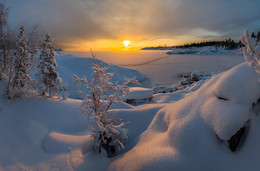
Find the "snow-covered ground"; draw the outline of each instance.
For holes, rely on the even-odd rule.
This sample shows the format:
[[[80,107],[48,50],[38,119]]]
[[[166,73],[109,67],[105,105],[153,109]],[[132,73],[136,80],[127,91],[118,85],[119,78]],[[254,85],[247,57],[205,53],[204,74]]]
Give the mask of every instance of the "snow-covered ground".
[[[142,57],[142,52],[131,52],[125,63],[120,55],[116,58],[102,56],[96,52],[97,57],[109,63],[119,64],[133,68],[150,77],[154,85],[172,85],[182,79],[179,75],[193,71],[206,72],[217,72],[226,71],[216,75],[194,83],[182,90],[166,93],[153,94],[152,100],[138,106],[133,106],[125,103],[114,105],[112,111],[114,115],[125,120],[128,131],[129,140],[123,153],[113,158],[107,158],[105,154],[91,153],[91,142],[85,116],[81,116],[78,107],[81,101],[74,99],[63,100],[55,98],[47,98],[31,97],[20,100],[8,105],[1,101],[0,110],[0,170],[105,170],[259,170],[260,166],[258,161],[260,157],[260,139],[258,135],[260,131],[260,121],[257,101],[260,96],[258,77],[254,70],[248,67],[247,63],[243,63],[228,71],[227,70],[243,61],[242,56],[212,55],[208,56],[196,55],[167,55],[157,51],[154,55],[151,51]],[[89,71],[90,64],[86,64],[87,58],[73,57],[69,55],[58,55],[57,60],[61,76],[68,85],[72,85],[71,74],[75,73],[79,76],[86,75]],[[235,153],[230,150],[228,140],[242,127],[246,129]],[[151,96],[151,89],[133,88],[142,92],[140,96]],[[126,76],[133,76],[128,73],[139,75],[137,71],[120,68],[119,73],[126,71]],[[139,94],[133,93],[135,99]],[[141,53],[135,57],[135,53]],[[140,74],[140,78],[146,78]],[[115,76],[115,80],[121,78]]]

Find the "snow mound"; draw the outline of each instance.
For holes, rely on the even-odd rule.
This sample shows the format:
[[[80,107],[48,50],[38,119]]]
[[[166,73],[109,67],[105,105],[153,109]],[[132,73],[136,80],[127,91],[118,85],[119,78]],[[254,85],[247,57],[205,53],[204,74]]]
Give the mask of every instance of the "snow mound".
[[[258,81],[258,76],[256,72],[252,69],[248,67],[247,63],[243,63],[226,72],[218,79],[212,89],[208,91],[211,96],[207,98],[207,101],[202,105],[201,110],[201,116],[205,121],[216,133],[222,140],[227,140],[241,128],[246,121],[250,119],[252,112],[252,104],[257,101],[260,96],[260,89]],[[212,92],[215,94],[211,94]]]
[[[73,79],[72,75],[75,74],[81,78],[81,77],[86,76],[87,80],[91,79],[92,75],[92,68],[94,61],[92,58],[89,58],[79,57],[67,54],[65,55],[61,55],[57,54],[56,56],[56,60],[58,64],[58,66],[56,69],[59,73],[67,90],[70,94],[69,95],[70,98],[77,98],[81,99],[83,95],[78,95],[77,90],[79,89],[75,86],[73,86]],[[131,78],[136,77],[137,81],[138,80],[142,87],[151,87],[151,83],[149,78],[139,73],[137,70],[126,68],[111,64],[111,65],[108,71],[114,73],[114,75],[111,79],[111,82],[115,83],[117,80],[120,85],[124,82],[124,77],[127,78]],[[102,61],[103,67],[107,67],[110,65]],[[102,62],[98,60],[97,60],[98,62]],[[131,86],[135,86],[133,85],[128,85]]]
[[[257,73],[252,69],[248,67],[247,63],[243,63],[226,72],[221,77],[216,83],[214,86],[214,90],[217,96],[220,97],[227,99],[231,101],[242,102],[247,102],[251,103],[256,101],[259,97],[260,92],[259,91],[259,84],[257,79],[258,77]]]
[[[252,109],[252,103],[257,101],[260,96],[260,87],[258,81],[258,76],[245,62],[232,69],[224,73],[219,74],[206,83],[197,91],[188,96],[183,99],[169,105],[158,111],[152,122],[146,131],[140,135],[137,145],[112,163],[108,169],[113,170],[143,170],[184,170],[221,170],[231,170],[235,168],[238,170],[258,170],[260,153],[259,145],[260,141],[259,135],[260,129],[260,119],[254,113]],[[250,130],[244,144],[237,152],[233,153],[222,142],[231,138],[240,128],[244,127],[248,120],[251,120],[250,126]]]

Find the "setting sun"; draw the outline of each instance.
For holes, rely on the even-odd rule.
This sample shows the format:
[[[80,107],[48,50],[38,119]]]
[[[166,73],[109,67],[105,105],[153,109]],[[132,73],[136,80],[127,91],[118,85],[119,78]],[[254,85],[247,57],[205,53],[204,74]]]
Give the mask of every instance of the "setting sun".
[[[126,49],[130,43],[130,41],[129,40],[125,40],[124,42],[123,40],[123,44],[125,45]]]

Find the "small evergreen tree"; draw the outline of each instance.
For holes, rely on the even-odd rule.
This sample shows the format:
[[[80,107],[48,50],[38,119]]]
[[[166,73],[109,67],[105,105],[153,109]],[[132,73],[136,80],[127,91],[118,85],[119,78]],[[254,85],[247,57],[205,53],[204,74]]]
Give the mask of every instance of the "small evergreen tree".
[[[114,84],[109,81],[113,74],[107,72],[109,68],[107,67],[102,67],[102,63],[98,63],[93,55],[95,62],[93,67],[92,80],[88,81],[85,77],[81,79],[75,75],[74,76],[75,80],[74,84],[78,84],[78,87],[84,86],[88,92],[88,93],[81,91],[79,93],[85,95],[84,99],[81,104],[81,114],[86,113],[89,121],[89,117],[94,118],[95,121],[95,125],[91,127],[92,131],[92,137],[94,141],[94,150],[101,152],[102,149],[105,149],[109,158],[115,155],[117,151],[124,150],[126,141],[128,138],[126,132],[127,131],[121,127],[125,124],[121,122],[121,120],[112,116],[110,109],[115,101],[121,102],[120,95],[126,95],[129,91],[127,84],[131,83],[138,84],[138,81],[134,78],[130,79],[126,79],[122,85]],[[117,125],[114,123],[119,122]]]
[[[38,81],[38,89],[41,94],[44,95],[48,92],[49,95],[56,95],[59,90],[60,90],[62,82],[62,80],[59,76],[59,73],[54,69],[58,66],[55,59],[55,55],[53,51],[54,47],[52,45],[53,40],[50,34],[48,33],[47,33],[43,43],[40,48],[41,50],[38,66],[38,72],[36,76]]]
[[[10,66],[10,70],[6,92],[7,97],[11,100],[22,96],[25,90],[25,87],[31,80],[29,69],[33,67],[31,59],[31,53],[29,52],[28,45],[28,41],[26,37],[24,26],[20,26],[20,32],[16,44],[16,48],[14,54],[14,58]]]

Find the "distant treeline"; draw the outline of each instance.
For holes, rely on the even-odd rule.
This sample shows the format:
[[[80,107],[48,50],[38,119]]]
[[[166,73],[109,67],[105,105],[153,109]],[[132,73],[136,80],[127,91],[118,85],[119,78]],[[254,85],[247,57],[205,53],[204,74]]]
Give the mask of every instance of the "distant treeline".
[[[229,38],[230,39],[227,39],[223,41],[206,41],[194,43],[185,44],[183,45],[175,46],[175,48],[185,48],[198,47],[211,46],[215,46],[217,48],[222,47],[226,47],[228,49],[235,49],[241,47],[242,45],[240,41],[239,42],[235,42],[235,41]]]
[[[194,43],[190,43],[182,45],[172,46],[166,46],[168,45],[153,47],[146,47],[141,50],[169,50],[173,48],[185,48],[200,47],[211,46],[215,46],[216,48],[223,47],[224,47],[231,50],[231,49],[235,49],[241,47],[242,47],[242,45],[240,41],[238,43],[231,39],[227,39],[223,41],[206,41]]]
[[[222,41],[206,41],[194,43],[190,43],[182,45],[172,46],[168,46],[166,45],[154,47],[147,47],[142,49],[145,50],[150,50],[148,49],[155,50],[161,50],[165,49],[166,50],[172,48],[186,48],[197,47],[214,46],[217,48],[221,47],[225,47],[225,48],[230,50],[240,48],[243,46],[245,46],[240,42],[242,41],[236,42],[230,38]],[[257,43],[258,42],[260,41],[260,31],[256,34],[253,32],[252,31],[251,37],[253,37],[257,39]]]

